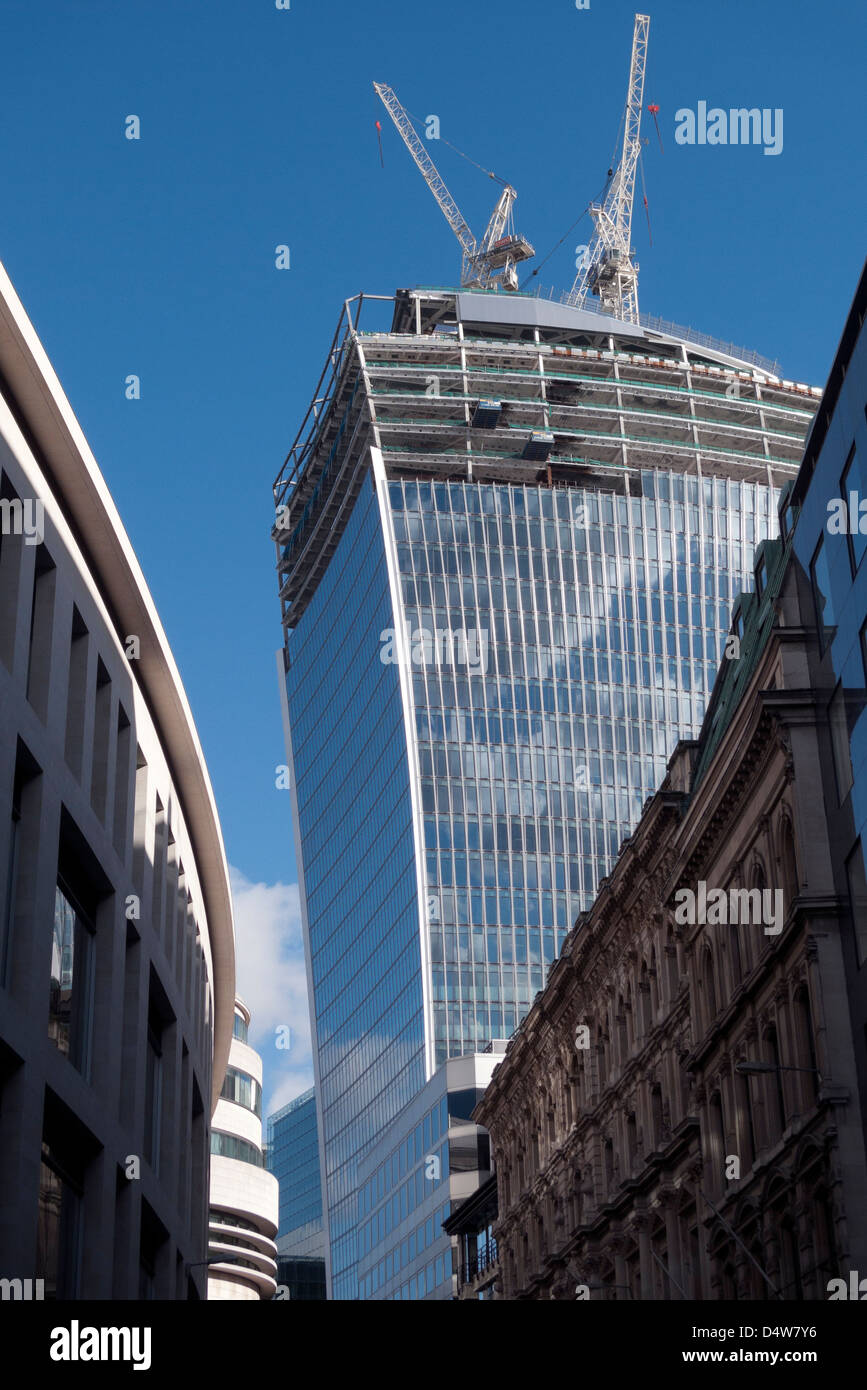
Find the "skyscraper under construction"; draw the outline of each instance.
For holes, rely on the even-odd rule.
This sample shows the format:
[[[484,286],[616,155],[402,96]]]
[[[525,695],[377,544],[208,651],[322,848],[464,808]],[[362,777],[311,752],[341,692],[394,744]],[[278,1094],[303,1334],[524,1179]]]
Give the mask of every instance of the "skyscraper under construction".
[[[331,1297],[356,1298],[357,1161],[445,1060],[509,1036],[529,1006],[576,915],[587,906],[661,776],[678,737],[697,733],[738,592],[751,584],[754,547],[775,525],[776,491],[795,472],[819,391],[781,379],[774,363],[637,313],[633,266],[611,241],[589,264],[582,287],[558,301],[504,291],[528,243],[508,235],[500,217],[480,244],[466,241],[461,289],[400,290],[393,297],[359,296],[345,304],[313,401],[276,483],[278,569],[284,633],[285,706],[313,1028]],[[383,1260],[383,1288],[401,1287],[395,1264]],[[383,1225],[401,1219],[383,1193]]]

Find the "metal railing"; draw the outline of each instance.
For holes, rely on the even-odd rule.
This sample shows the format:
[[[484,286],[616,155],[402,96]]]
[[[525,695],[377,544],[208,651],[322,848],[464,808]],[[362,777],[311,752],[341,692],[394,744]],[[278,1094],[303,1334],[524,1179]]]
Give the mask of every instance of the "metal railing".
[[[780,363],[754,351],[677,323],[638,311],[639,326],[649,330],[684,340],[692,344],[720,352],[757,367],[770,376],[780,376]],[[534,289],[512,292],[508,298],[534,298],[547,300],[605,316],[605,311],[597,299],[589,295],[580,307],[574,302],[572,291],[563,291],[553,287],[543,288],[539,286]],[[491,294],[504,292],[447,286],[416,285],[415,290],[454,294],[481,293]]]
[[[491,1268],[497,1263],[498,1255],[496,1239],[491,1239],[474,1248],[469,1253],[469,1258],[464,1259],[461,1266],[461,1280],[462,1284],[468,1284]]]
[[[639,325],[643,328],[687,341],[697,346],[703,346],[756,366],[769,375],[779,376],[779,362],[748,349],[665,319],[639,312]],[[599,301],[589,296],[580,307],[574,303],[571,292],[558,291],[553,287],[546,290],[539,289],[533,297],[542,298],[598,314],[605,313]]]

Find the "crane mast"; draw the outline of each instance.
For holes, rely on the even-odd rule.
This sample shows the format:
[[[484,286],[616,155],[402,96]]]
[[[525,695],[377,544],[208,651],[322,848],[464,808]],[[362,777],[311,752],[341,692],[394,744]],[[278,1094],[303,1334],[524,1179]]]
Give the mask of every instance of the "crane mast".
[[[602,205],[592,204],[590,210],[595,226],[595,233],[569,295],[569,302],[580,307],[591,293],[598,297],[603,311],[626,322],[638,323],[638,298],[637,294],[638,264],[633,261],[634,252],[630,245],[635,181],[641,146],[640,128],[650,16],[637,14],[635,18],[621,157]]]
[[[512,207],[517,195],[510,185],[504,186],[481,241],[477,241],[436,168],[405,110],[391,88],[385,84],[375,82],[373,86],[459,242],[462,252],[461,287],[487,288],[498,283],[508,290],[518,289],[516,263],[534,255],[534,249],[526,239],[515,235],[512,225]]]

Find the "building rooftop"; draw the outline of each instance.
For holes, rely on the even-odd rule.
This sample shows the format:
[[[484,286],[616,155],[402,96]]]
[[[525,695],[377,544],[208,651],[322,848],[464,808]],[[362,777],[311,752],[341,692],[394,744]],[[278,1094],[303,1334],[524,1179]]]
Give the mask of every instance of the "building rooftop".
[[[336,548],[369,467],[369,445],[379,448],[387,477],[592,488],[640,495],[642,470],[663,468],[707,477],[736,478],[778,486],[795,474],[820,390],[758,371],[746,358],[664,332],[539,297],[446,289],[407,289],[390,296],[358,295],[345,303],[316,391],[274,487],[276,522],[272,535],[277,545],[284,624],[288,631],[300,618]]]

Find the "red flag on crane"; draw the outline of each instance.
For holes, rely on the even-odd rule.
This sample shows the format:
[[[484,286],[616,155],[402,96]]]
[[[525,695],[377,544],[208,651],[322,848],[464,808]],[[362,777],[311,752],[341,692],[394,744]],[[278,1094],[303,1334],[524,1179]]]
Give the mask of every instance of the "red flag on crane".
[[[375,123],[378,139],[381,167],[384,167],[384,162],[381,135],[381,122],[377,119]]]
[[[653,117],[660,145],[661,152],[664,153],[663,143],[661,139],[661,135],[657,119],[660,108],[657,104],[651,104],[646,108]]]

